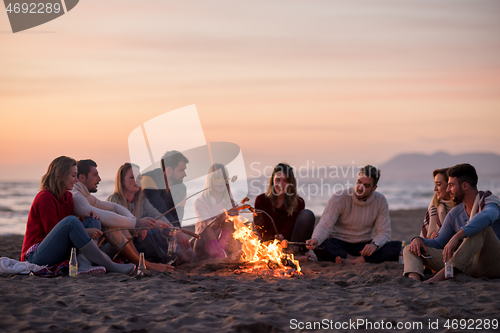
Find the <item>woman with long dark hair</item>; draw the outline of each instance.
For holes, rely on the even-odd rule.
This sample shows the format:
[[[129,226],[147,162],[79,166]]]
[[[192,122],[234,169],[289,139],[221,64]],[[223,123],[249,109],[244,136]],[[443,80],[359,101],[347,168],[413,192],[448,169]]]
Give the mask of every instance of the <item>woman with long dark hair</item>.
[[[275,239],[283,240],[284,239],[294,242],[304,242],[311,237],[314,228],[315,218],[314,214],[309,210],[305,208],[305,202],[298,194],[296,180],[293,169],[290,165],[283,163],[279,163],[273,170],[266,193],[259,195],[255,201],[255,207],[258,215],[254,217],[254,223],[258,233],[263,241],[269,241]]]

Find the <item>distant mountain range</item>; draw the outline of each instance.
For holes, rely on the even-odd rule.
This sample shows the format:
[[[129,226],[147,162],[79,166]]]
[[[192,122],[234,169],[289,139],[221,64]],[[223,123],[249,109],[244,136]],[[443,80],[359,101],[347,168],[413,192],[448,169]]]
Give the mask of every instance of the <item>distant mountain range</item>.
[[[476,153],[453,155],[443,152],[439,152],[431,155],[419,154],[402,154],[395,157],[380,166],[381,173],[384,177],[405,177],[412,176],[420,178],[423,177],[432,177],[432,171],[435,169],[452,166],[461,163],[469,163],[475,167],[479,177],[500,177],[500,155],[489,153]]]

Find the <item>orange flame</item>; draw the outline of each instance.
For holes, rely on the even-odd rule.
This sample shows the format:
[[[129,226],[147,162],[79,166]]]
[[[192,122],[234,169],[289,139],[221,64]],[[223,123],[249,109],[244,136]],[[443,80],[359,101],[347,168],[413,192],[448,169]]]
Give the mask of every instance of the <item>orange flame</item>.
[[[242,254],[241,259],[246,262],[255,264],[253,268],[242,270],[245,272],[253,273],[257,272],[263,274],[271,274],[277,276],[287,276],[295,274],[302,274],[298,260],[295,260],[293,254],[288,254],[284,253],[280,242],[276,239],[272,242],[262,243],[253,230],[251,226],[244,224],[249,221],[239,216],[229,216],[226,212],[227,217],[234,225],[235,230],[233,234],[234,239],[239,240],[242,247]],[[296,269],[286,265],[289,261],[295,265]]]

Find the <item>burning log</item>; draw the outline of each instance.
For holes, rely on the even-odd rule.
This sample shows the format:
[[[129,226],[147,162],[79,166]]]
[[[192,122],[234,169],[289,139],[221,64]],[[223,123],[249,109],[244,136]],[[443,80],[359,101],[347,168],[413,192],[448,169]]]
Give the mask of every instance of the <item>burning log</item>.
[[[275,270],[281,268],[282,264],[281,266],[279,263],[272,261],[268,261],[267,266],[269,268]]]
[[[296,267],[298,266],[295,264],[296,261],[298,265],[298,261],[294,260],[291,260],[287,258],[282,258],[282,265],[284,266],[291,267],[291,268],[296,270],[300,269],[300,267]]]
[[[302,274],[300,266],[298,261],[294,259],[293,255],[283,253],[283,248],[278,240],[275,240],[263,243],[255,233],[251,227],[245,224],[246,220],[239,216],[232,217],[227,215],[227,218],[233,222],[235,230],[233,234],[234,238],[240,241],[243,253],[241,259],[247,263],[253,264],[253,267],[245,269],[239,270],[239,272],[257,273],[262,274],[264,271],[266,275],[271,271],[273,276],[289,276],[289,270],[296,271],[291,275],[297,275]]]
[[[271,276],[280,277],[280,278],[293,276],[295,275],[299,275],[303,274],[297,271],[297,270],[293,268],[287,269],[273,269],[266,267],[255,267],[253,268],[243,269],[239,269],[235,271],[236,274],[240,274],[244,273],[255,274]]]

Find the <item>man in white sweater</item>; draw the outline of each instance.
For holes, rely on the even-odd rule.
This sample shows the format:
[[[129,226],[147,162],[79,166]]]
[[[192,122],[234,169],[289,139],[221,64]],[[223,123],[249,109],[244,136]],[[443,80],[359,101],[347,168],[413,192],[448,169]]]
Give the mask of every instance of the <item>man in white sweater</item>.
[[[81,160],[77,162],[78,172],[78,181],[74,186],[72,191],[74,204],[74,212],[78,215],[84,215],[91,211],[97,214],[103,227],[112,228],[125,228],[129,229],[140,228],[153,227],[157,224],[153,218],[147,217],[138,220],[128,209],[115,203],[100,200],[91,194],[97,192],[97,187],[101,179],[98,172],[96,163],[92,160]],[[106,233],[106,239],[111,246],[116,249],[123,248],[121,253],[134,264],[138,265],[139,259],[139,254],[131,241],[125,246],[128,240],[126,236],[128,232],[124,233],[119,231]],[[148,269],[163,271],[170,268],[172,266],[155,263],[146,263]]]
[[[376,191],[377,186],[380,175],[380,170],[368,164],[360,170],[355,187],[346,189],[333,195],[328,201],[324,212],[318,224],[315,228],[311,239],[306,241],[308,249],[314,249],[318,259],[340,263],[360,263],[364,262],[377,263],[388,261],[397,261],[401,250],[401,242],[397,241],[390,242],[391,234],[391,225],[387,200],[384,196]]]

